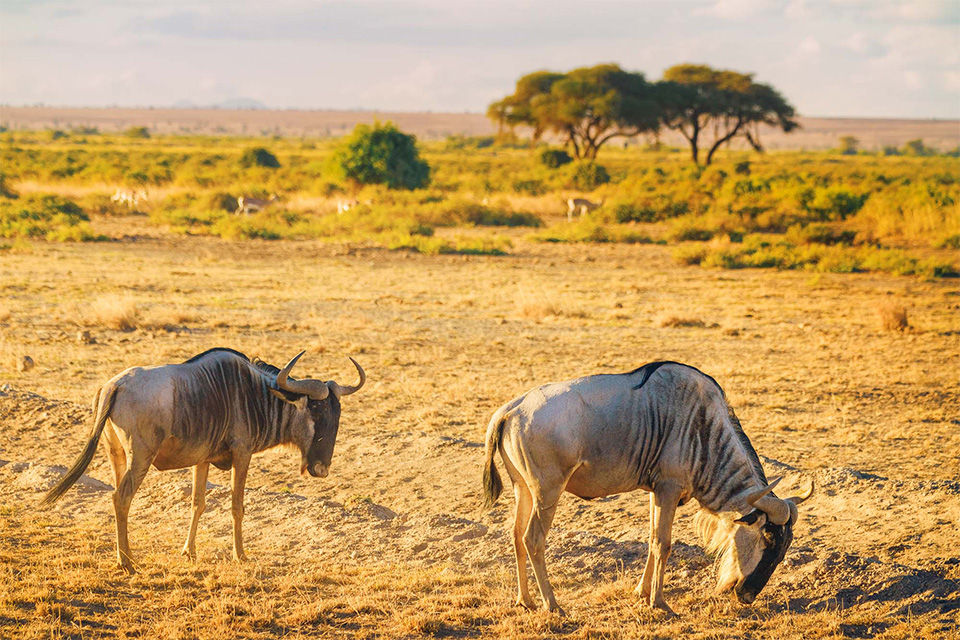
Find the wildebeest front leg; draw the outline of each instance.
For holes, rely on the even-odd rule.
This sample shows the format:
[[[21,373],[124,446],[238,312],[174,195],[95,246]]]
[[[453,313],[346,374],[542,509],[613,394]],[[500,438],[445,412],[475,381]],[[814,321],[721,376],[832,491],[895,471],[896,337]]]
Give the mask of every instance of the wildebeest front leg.
[[[143,480],[152,462],[153,456],[137,450],[135,446],[130,459],[130,465],[124,474],[115,491],[113,497],[116,521],[117,541],[118,567],[130,574],[134,574],[135,570],[128,538],[128,519],[130,505],[133,497]]]
[[[656,509],[656,528],[652,530],[653,537],[650,542],[650,549],[653,554],[654,567],[652,571],[651,590],[649,603],[652,607],[661,609],[670,614],[675,614],[663,599],[663,590],[666,564],[670,554],[671,547],[672,527],[681,493],[681,489],[678,484],[670,482],[663,482],[656,487],[653,496]]]
[[[233,457],[232,480],[232,513],[234,526],[233,531],[234,536],[233,559],[237,561],[247,561],[243,550],[242,535],[242,521],[244,513],[244,489],[250,458],[249,453],[235,453]]]
[[[659,513],[654,494],[650,492],[649,497],[650,508],[649,512],[650,528],[647,559],[641,580],[636,587],[635,591],[644,603],[649,602],[655,563],[653,549],[653,542],[656,538],[657,522]]]
[[[192,559],[196,559],[196,546],[195,541],[199,519],[205,509],[205,500],[207,479],[209,467],[209,463],[205,462],[194,466],[193,471],[193,487],[191,520],[187,539],[183,548],[182,554]]]

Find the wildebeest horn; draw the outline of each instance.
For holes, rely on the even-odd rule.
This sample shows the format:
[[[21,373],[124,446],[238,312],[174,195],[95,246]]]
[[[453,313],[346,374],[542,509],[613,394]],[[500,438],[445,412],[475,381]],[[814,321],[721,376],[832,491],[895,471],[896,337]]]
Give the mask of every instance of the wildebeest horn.
[[[351,361],[355,366],[359,374],[360,379],[358,384],[355,386],[348,386],[340,385],[334,381],[330,381],[326,384],[329,388],[338,398],[343,396],[352,394],[362,388],[365,382],[365,373],[361,366],[351,357],[349,357]]]
[[[763,488],[753,492],[746,497],[746,501],[753,507],[761,510],[766,513],[770,521],[778,525],[783,525],[790,519],[791,513],[790,509],[786,502],[769,494],[783,478],[779,477]]]
[[[290,372],[296,363],[305,352],[305,349],[291,359],[283,369],[277,374],[276,383],[280,389],[299,394],[303,394],[314,400],[323,400],[328,396],[330,389],[324,381],[311,379],[295,380],[288,379]]]
[[[797,496],[791,497],[786,500],[798,505],[811,497],[814,491],[814,483],[811,479],[809,490],[802,494]]]

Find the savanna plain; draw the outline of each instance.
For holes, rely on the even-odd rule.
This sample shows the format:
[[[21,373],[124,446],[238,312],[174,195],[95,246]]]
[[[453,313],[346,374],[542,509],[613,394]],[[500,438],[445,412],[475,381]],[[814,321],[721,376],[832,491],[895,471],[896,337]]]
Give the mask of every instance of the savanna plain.
[[[426,147],[434,179],[429,189],[398,193],[369,187],[355,192],[326,173],[327,142],[196,137],[137,138],[86,133],[5,133],[0,268],[0,633],[3,637],[256,637],[619,638],[786,637],[955,638],[960,632],[960,287],[957,280],[956,158],[788,153],[725,157],[706,170],[692,170],[681,152],[612,150],[601,155],[606,181],[594,169],[541,167],[534,151],[461,139]],[[481,474],[484,430],[495,408],[535,385],[588,374],[624,372],[656,359],[691,363],[720,382],[770,476],[784,475],[782,496],[816,482],[816,494],[801,506],[794,545],[752,607],[713,596],[714,568],[692,528],[694,503],[679,509],[665,595],[677,618],[644,607],[633,592],[647,556],[648,500],[643,492],[590,501],[564,495],[547,543],[547,566],[565,616],[513,607],[512,499],[505,494],[494,509],[482,508]],[[190,514],[190,470],[149,473],[133,502],[129,528],[139,573],[129,577],[116,571],[109,463],[101,450],[79,483],[52,510],[38,511],[40,497],[81,451],[91,428],[90,400],[100,384],[128,366],[178,362],[218,345],[281,364],[304,348],[299,373],[353,383],[352,355],[366,368],[368,383],[345,401],[330,477],[300,478],[297,455],[274,450],[254,458],[246,488],[245,563],[232,562],[229,473],[211,470],[195,562],[179,555]],[[249,216],[233,215],[237,195],[280,193],[277,207]],[[566,199],[581,194],[605,205],[568,223]],[[117,187],[147,194],[135,207],[109,200]],[[270,148],[280,167],[258,166],[253,144]],[[357,206],[338,216],[336,202],[351,198]]]

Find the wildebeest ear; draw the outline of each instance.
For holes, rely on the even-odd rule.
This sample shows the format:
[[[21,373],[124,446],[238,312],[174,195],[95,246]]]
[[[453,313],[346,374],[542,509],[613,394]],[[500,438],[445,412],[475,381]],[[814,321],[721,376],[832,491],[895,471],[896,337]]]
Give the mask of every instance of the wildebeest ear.
[[[305,409],[307,402],[307,397],[304,395],[300,395],[285,391],[286,390],[279,390],[274,388],[270,388],[270,392],[278,398],[293,405],[301,410]]]
[[[755,509],[747,514],[740,518],[735,520],[734,523],[746,525],[752,525],[756,523],[760,515],[760,511]]]

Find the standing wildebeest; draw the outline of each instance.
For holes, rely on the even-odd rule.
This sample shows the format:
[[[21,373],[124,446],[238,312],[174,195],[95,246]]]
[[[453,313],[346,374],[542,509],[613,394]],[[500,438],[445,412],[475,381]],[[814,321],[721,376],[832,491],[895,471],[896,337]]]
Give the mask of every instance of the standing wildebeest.
[[[526,559],[528,553],[546,610],[559,609],[547,576],[544,558],[545,542],[562,491],[588,499],[641,489],[650,492],[650,539],[647,561],[637,593],[652,606],[673,613],[663,598],[663,584],[676,508],[694,497],[699,503],[698,528],[710,552],[720,552],[718,593],[734,589],[739,601],[751,604],[783,557],[792,540],[798,504],[812,495],[813,487],[803,496],[782,500],[771,492],[778,480],[768,485],[760,461],[716,381],[693,367],[671,362],[654,362],[625,374],[592,376],[541,386],[507,403],[493,414],[486,436],[485,497],[491,506],[503,489],[493,458],[498,449],[513,485],[516,501],[514,540],[519,586],[518,605],[533,607],[527,584]]]
[[[233,558],[245,561],[242,543],[243,492],[251,455],[281,445],[292,445],[301,452],[301,472],[316,477],[328,476],[341,414],[340,397],[357,392],[365,382],[364,370],[351,358],[361,378],[356,386],[342,386],[333,381],[289,378],[289,373],[304,351],[292,359],[282,370],[229,349],[215,347],[180,364],[151,367],[131,367],[112,379],[97,392],[94,401],[95,427],[86,447],[68,472],[45,496],[41,505],[53,504],[80,478],[95,453],[101,433],[105,433],[116,484],[113,500],[116,514],[118,565],[131,574],[135,569],[126,532],[130,503],[152,463],[159,471],[193,466],[193,509],[188,536],[182,552],[195,559],[195,540],[198,521],[205,507],[206,480],[210,463],[223,470],[232,469]]]

